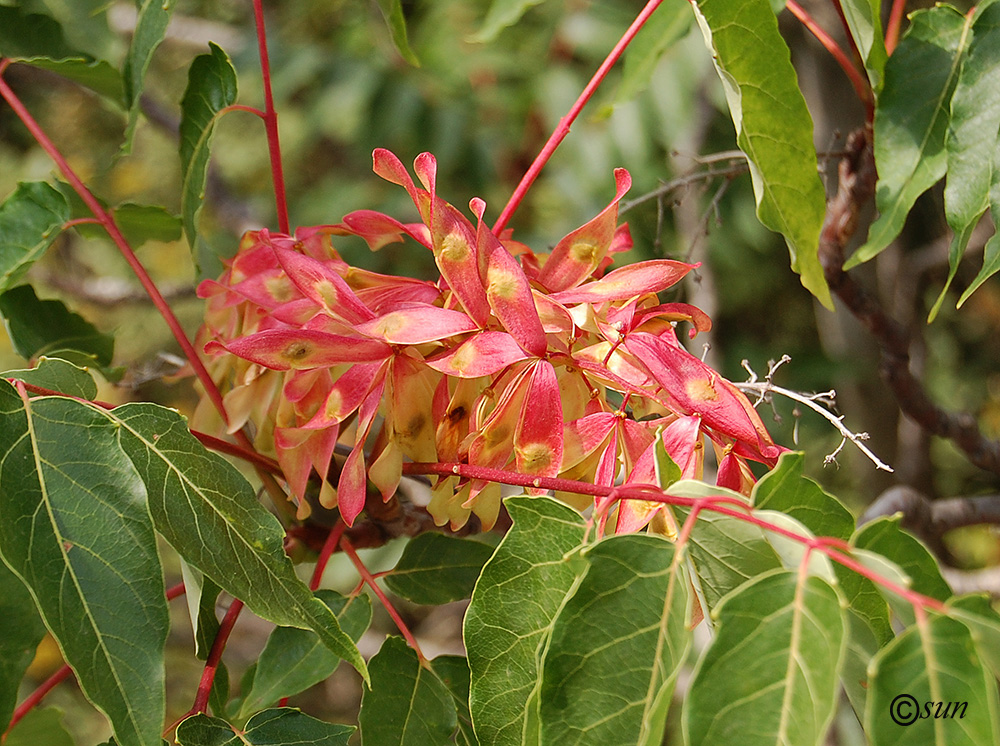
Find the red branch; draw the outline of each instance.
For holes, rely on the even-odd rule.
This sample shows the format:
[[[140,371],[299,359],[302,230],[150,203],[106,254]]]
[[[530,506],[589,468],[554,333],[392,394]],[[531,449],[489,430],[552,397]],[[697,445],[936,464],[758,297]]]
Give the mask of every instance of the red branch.
[[[272,90],[270,69],[263,14],[262,0],[254,0],[253,4],[265,101],[264,120],[270,157],[279,229],[282,233],[289,234],[290,228],[277,122],[277,115],[274,105]]]
[[[319,587],[322,577],[330,558],[336,549],[347,526],[341,518],[337,522],[329,532],[326,540],[319,554],[315,568],[309,586],[312,591],[316,591]]]
[[[634,37],[663,0],[649,0],[643,9],[598,69],[568,113],[560,121],[552,134],[521,180],[493,227],[493,232],[498,235],[505,227],[544,166],[569,132],[572,124],[596,91]]]
[[[891,55],[898,43],[901,25],[906,5],[906,0],[893,0],[885,35],[885,45],[887,53]]]
[[[209,698],[216,673],[229,637],[244,605],[239,599],[234,599],[222,620],[208,656],[198,688],[194,703],[189,714],[205,713],[207,711]]]

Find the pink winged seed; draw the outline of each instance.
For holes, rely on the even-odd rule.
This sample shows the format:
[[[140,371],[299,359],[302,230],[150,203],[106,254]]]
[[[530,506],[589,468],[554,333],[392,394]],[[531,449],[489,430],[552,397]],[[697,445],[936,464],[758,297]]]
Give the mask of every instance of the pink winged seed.
[[[562,304],[589,303],[623,300],[647,294],[659,292],[673,285],[681,279],[690,271],[701,265],[669,260],[649,260],[632,265],[628,265],[612,271],[600,279],[569,290],[553,293],[552,299]]]
[[[275,370],[306,369],[332,366],[343,363],[362,363],[379,361],[391,355],[392,349],[381,340],[349,337],[314,330],[289,328],[267,330],[226,343],[214,340],[205,344],[205,352],[212,354],[227,351],[239,357]]]

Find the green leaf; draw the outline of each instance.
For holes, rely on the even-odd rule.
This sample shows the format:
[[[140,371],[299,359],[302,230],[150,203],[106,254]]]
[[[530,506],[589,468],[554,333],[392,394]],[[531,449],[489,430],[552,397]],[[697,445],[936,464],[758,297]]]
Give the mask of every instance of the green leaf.
[[[876,206],[880,214],[869,230],[868,241],[854,253],[843,267],[848,269],[876,256],[898,235],[909,212],[917,198],[944,175],[947,165],[945,142],[949,121],[949,104],[958,76],[962,53],[969,40],[969,25],[960,13],[949,5],[913,12],[906,33],[885,66],[885,83],[877,104],[874,125],[874,154],[879,177],[876,188]]]
[[[470,707],[477,737],[484,746],[532,744],[537,740],[537,689],[540,676],[540,659],[556,614],[584,568],[573,556],[581,546],[585,535],[584,521],[576,511],[548,497],[509,497],[505,502],[513,524],[482,572],[466,614],[463,633],[471,672]]]
[[[855,521],[849,510],[836,498],[824,491],[818,483],[802,474],[804,455],[799,452],[785,452],[779,459],[778,464],[758,481],[754,488],[751,500],[755,508],[785,512],[798,520],[817,536],[828,536],[848,541],[854,531]]]
[[[456,745],[461,746],[478,746],[478,740],[474,733],[469,706],[470,684],[470,674],[468,660],[463,656],[451,656],[443,655],[433,659],[430,664],[434,672],[452,696],[455,706],[458,719],[458,732],[456,736]]]
[[[188,72],[188,83],[181,103],[180,142],[179,148],[182,174],[181,211],[185,234],[195,260],[198,255],[198,216],[204,203],[209,157],[209,150],[217,118],[222,110],[235,103],[237,96],[237,76],[230,59],[220,47],[210,42],[211,52],[195,58]]]
[[[123,85],[121,75],[109,62],[95,59],[74,49],[66,42],[62,28],[57,21],[46,15],[24,13],[20,8],[0,6],[0,56],[5,57],[56,73],[88,88],[120,105],[123,97]]]
[[[768,0],[698,0],[698,19],[723,84],[737,135],[737,144],[748,158],[757,205],[757,216],[765,226],[783,234],[790,250],[792,269],[800,274],[802,284],[832,311],[832,301],[818,257],[818,241],[826,210],[825,192],[819,177],[813,138],[813,123],[797,83],[788,48],[779,33],[777,21]]]
[[[742,746],[822,743],[836,708],[839,691],[838,675],[846,638],[846,617],[836,590],[822,579],[779,570],[755,579],[726,597],[714,613],[717,618],[716,635],[698,663],[683,710],[684,739],[690,746],[738,743]]]
[[[421,665],[416,654],[402,638],[389,636],[379,651],[370,661],[371,687],[363,692],[359,721],[363,745],[436,746],[451,743],[451,737],[457,726],[456,708],[451,693],[431,670]]]
[[[130,152],[140,110],[140,99],[144,86],[144,80],[154,52],[163,39],[174,7],[174,0],[136,0],[137,16],[130,46],[125,59],[122,72],[125,104],[128,111],[128,119],[122,151],[125,155]]]
[[[694,572],[693,583],[700,590],[706,613],[710,612],[724,595],[760,574],[783,566],[780,559],[760,528],[743,520],[705,510],[700,513],[691,533],[687,550]],[[671,486],[669,494],[685,497],[705,497],[715,495],[724,495],[745,501],[744,497],[733,492],[699,482],[684,480]],[[671,508],[680,526],[689,513],[687,509]]]
[[[880,554],[897,564],[909,577],[912,590],[935,599],[945,601],[952,596],[952,591],[941,575],[936,561],[929,551],[919,540],[903,530],[900,525],[900,516],[879,518],[860,527],[853,540],[854,546]]]
[[[386,585],[394,593],[418,604],[443,604],[470,597],[481,570],[493,553],[493,548],[484,542],[447,536],[439,533],[426,533],[416,537],[408,542],[397,565],[385,578]]]
[[[170,242],[180,240],[182,233],[182,223],[180,218],[172,214],[162,207],[129,203],[124,203],[113,209],[114,220],[133,249],[148,241]]]
[[[0,205],[0,292],[8,290],[19,282],[33,263],[51,246],[69,217],[69,207],[62,194],[45,182],[22,182]]]
[[[647,22],[639,31],[624,52],[622,79],[615,97],[616,102],[627,102],[646,89],[665,52],[676,42],[685,36],[691,27],[692,17],[687,7],[682,3],[664,3],[652,14]]]
[[[983,264],[978,274],[962,294],[957,304],[960,308],[970,296],[988,279],[1000,270],[1000,231],[996,231],[985,244]],[[989,195],[991,215],[995,226],[1000,222],[1000,167],[993,169],[992,181]],[[1000,140],[998,140],[996,150],[993,157],[994,164],[1000,164]]]
[[[384,18],[394,44],[401,56],[410,64],[414,66],[420,66],[419,59],[409,45],[405,18],[402,8],[401,0],[378,0],[378,5]]]
[[[180,567],[185,589],[185,599],[194,634],[195,656],[201,660],[207,660],[211,647],[220,628],[220,624],[216,611],[216,603],[222,589],[218,585],[199,570],[180,558]]]
[[[528,10],[545,0],[493,0],[488,11],[482,27],[472,38],[473,42],[488,43],[494,41],[501,31],[517,23]]]
[[[238,736],[226,721],[199,714],[184,720],[177,728],[176,734],[178,746],[290,746],[294,745],[327,746],[347,746],[350,737],[357,729],[353,726],[327,723],[291,708],[275,708],[254,715],[246,724]]]
[[[53,707],[31,709],[25,716],[7,735],[4,746],[64,746],[76,746],[76,742],[62,723],[64,714],[60,709]]]
[[[122,746],[158,743],[164,717],[164,650],[168,625],[163,579],[143,483],[118,443],[118,428],[95,408],[73,400],[55,397],[35,399],[28,408],[8,383],[0,384],[0,555],[31,590],[47,627],[52,631],[87,697],[107,715]]]
[[[542,741],[546,744],[595,744],[625,743],[658,746],[662,743],[666,718],[677,673],[684,662],[692,636],[688,626],[691,614],[690,583],[672,543],[651,534],[609,537],[583,553],[590,566],[576,590],[558,614],[544,658],[540,708]]]
[[[995,678],[981,663],[968,630],[956,620],[934,614],[909,628],[879,653],[872,662],[869,694],[864,718],[865,732],[873,746],[892,744],[984,744],[1000,742],[1000,730],[997,725],[997,691]],[[961,710],[961,717],[935,718],[934,713],[954,712],[961,702],[968,705]]]
[[[294,695],[329,677],[340,663],[340,658],[326,648],[314,632],[288,627],[278,627],[271,634],[258,660],[252,685],[241,706],[241,719],[285,697]],[[319,590],[316,595],[335,613],[342,629],[352,640],[357,641],[368,627],[372,616],[371,602],[367,596],[360,596],[350,599],[330,590]]]
[[[863,60],[871,84],[876,93],[880,90],[887,57],[881,23],[881,0],[841,0],[840,4],[845,19]]]
[[[948,615],[961,622],[968,628],[980,657],[995,675],[1000,675],[1000,615],[993,609],[990,599],[984,594],[952,598],[948,603]]]
[[[113,360],[114,340],[112,336],[103,334],[78,314],[69,310],[61,300],[39,300],[30,285],[23,285],[4,292],[0,297],[0,313],[3,317],[14,349],[19,355],[29,360],[42,355],[68,350],[84,354],[84,359],[91,358],[98,366],[107,367]]]
[[[312,629],[329,649],[347,661],[367,679],[367,669],[353,641],[340,628],[334,613],[301,582],[283,548],[284,533],[277,519],[258,502],[251,486],[230,463],[205,449],[189,432],[183,419],[177,412],[150,404],[126,404],[104,415],[117,424],[123,449],[134,462],[148,489],[150,510],[157,530],[186,560],[248,606],[257,615],[283,626]]]
[[[97,385],[92,376],[87,370],[62,359],[43,357],[38,360],[36,367],[29,369],[12,370],[1,373],[0,377],[20,380],[33,385],[70,396],[90,400],[96,399],[97,393]]]
[[[0,733],[5,731],[15,708],[19,685],[34,657],[38,645],[45,636],[46,629],[40,618],[33,599],[27,586],[0,560]]]

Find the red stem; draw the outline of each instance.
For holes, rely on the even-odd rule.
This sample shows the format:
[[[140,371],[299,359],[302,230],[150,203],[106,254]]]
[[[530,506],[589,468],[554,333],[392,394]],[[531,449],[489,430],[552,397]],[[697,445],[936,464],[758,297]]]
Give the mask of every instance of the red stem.
[[[56,686],[72,674],[72,670],[68,664],[64,664],[44,682],[35,689],[14,711],[7,729],[3,735],[3,739],[24,716],[40,703],[43,698]]]
[[[887,53],[891,55],[896,47],[899,39],[902,20],[905,10],[906,0],[894,0],[891,10],[885,34],[885,45]]]
[[[873,121],[874,115],[874,101],[872,91],[867,77],[849,57],[839,45],[813,18],[796,0],[786,0],[786,6],[793,15],[812,33],[834,58],[844,71],[854,88],[859,99],[865,107],[867,121]],[[848,29],[848,38],[853,40]]]
[[[397,611],[377,583],[374,577],[358,556],[353,546],[345,535],[340,538],[340,547],[351,560],[362,579],[371,589],[392,619],[409,645],[417,654],[422,666],[427,662],[415,638]]]
[[[643,9],[598,69],[568,113],[560,121],[552,134],[521,180],[493,227],[493,232],[498,235],[505,227],[544,166],[569,132],[572,124],[616,63],[628,45],[663,0],[649,0]]]
[[[263,15],[262,0],[254,0],[253,4],[265,100],[264,120],[270,157],[279,230],[286,235],[290,233],[287,203],[277,123],[277,115],[274,105],[271,81],[271,76]]]
[[[330,558],[337,547],[346,528],[346,525],[343,520],[339,519],[330,531],[320,552],[309,586],[311,590],[316,591],[319,587],[324,572]]]
[[[235,598],[221,622],[207,659],[190,714],[206,713],[209,697],[217,670],[228,639],[243,607],[243,602]]]

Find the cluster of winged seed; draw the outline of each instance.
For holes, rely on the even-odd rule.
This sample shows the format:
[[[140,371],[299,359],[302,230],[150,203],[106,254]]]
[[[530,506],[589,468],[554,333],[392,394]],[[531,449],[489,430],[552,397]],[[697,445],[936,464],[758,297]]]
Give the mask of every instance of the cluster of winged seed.
[[[701,478],[705,443],[715,448],[719,485],[748,494],[754,479],[747,460],[773,465],[780,453],[748,400],[728,381],[683,348],[674,332],[678,322],[689,322],[692,337],[712,324],[703,311],[683,303],[660,303],[658,296],[696,266],[672,260],[650,260],[611,270],[613,255],[632,246],[627,224],[618,225],[618,204],[632,183],[627,170],[616,170],[616,197],[599,215],[561,239],[549,254],[536,253],[504,232],[497,236],[483,223],[484,201],[469,202],[477,224],[435,194],[436,160],[426,152],[415,159],[416,185],[399,159],[387,150],[374,151],[375,173],[407,190],[419,212],[421,223],[404,223],[367,209],[348,214],[340,224],[298,229],[292,237],[262,230],[246,234],[223,275],[198,287],[208,306],[201,334],[214,376],[223,388],[232,431],[252,421],[259,450],[276,455],[302,518],[308,513],[307,484],[318,476],[323,484],[318,500],[352,524],[364,508],[367,484],[372,483],[388,500],[398,485],[404,460],[468,464],[546,477],[559,476],[605,485],[654,483],[654,443],[659,439],[684,478]],[[432,252],[441,276],[433,282],[366,271],[346,264],[333,246],[334,238],[347,235],[361,236],[373,250],[408,237]],[[440,525],[463,526],[472,511],[489,527],[499,513],[499,484],[450,476],[437,480],[429,510]],[[616,531],[635,531],[647,524],[659,504],[628,499],[618,511]],[[351,449],[345,460],[333,456],[338,441]]]

